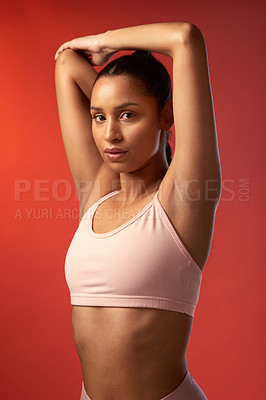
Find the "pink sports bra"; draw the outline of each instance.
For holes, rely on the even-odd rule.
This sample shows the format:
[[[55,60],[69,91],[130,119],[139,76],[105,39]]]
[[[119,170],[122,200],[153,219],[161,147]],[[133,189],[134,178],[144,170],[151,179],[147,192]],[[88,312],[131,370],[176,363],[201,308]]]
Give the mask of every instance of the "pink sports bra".
[[[202,276],[202,272],[200,268],[185,248],[158,199],[158,191],[150,202],[136,215],[130,220],[108,233],[97,233],[93,231],[92,223],[94,215],[99,204],[117,194],[119,189],[104,196],[88,209],[82,218],[69,246],[65,260],[65,278],[71,294],[71,305],[114,307],[137,307],[162,309],[185,313],[193,317],[199,296]]]

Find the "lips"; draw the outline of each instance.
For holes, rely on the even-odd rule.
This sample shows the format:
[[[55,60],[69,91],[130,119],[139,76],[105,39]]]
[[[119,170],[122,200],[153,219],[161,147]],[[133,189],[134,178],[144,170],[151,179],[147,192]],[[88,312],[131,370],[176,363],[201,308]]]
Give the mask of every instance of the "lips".
[[[110,153],[112,152],[108,152],[107,151],[106,156],[109,160],[113,160],[114,161],[119,160],[123,158],[124,158],[127,153],[128,152],[116,152]]]
[[[127,152],[125,150],[118,148],[106,148],[105,151],[105,153],[109,153],[114,154]]]

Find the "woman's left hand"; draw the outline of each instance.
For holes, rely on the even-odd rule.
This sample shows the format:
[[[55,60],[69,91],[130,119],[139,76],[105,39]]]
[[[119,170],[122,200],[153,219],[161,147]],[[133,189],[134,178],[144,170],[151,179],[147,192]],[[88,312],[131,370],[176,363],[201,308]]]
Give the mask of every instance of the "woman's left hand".
[[[55,55],[55,60],[57,60],[59,54],[68,48],[80,52],[90,61],[92,65],[99,65],[97,66],[104,65],[118,50],[108,50],[102,46],[102,42],[104,33],[96,35],[91,35],[83,37],[76,38],[72,40],[66,42],[61,45],[57,51]]]

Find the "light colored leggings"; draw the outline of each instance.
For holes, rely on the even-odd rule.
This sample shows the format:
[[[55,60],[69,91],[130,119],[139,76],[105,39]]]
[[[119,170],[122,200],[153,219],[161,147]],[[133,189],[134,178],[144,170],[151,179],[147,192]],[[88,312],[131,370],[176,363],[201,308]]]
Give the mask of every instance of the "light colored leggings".
[[[179,386],[166,396],[159,400],[208,400],[204,393],[200,387],[193,378],[193,377],[189,371],[188,370],[183,380],[179,385],[177,385]],[[86,392],[84,387],[84,383],[82,381],[82,390],[80,400],[94,400],[90,398]]]

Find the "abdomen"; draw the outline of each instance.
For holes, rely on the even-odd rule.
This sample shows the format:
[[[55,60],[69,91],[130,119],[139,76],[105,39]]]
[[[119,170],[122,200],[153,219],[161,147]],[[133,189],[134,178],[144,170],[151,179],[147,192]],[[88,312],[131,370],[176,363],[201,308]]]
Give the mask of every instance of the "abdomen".
[[[148,393],[154,393],[155,397],[167,392],[168,388],[174,388],[183,377],[186,370],[186,350],[192,326],[193,319],[186,314],[165,310],[142,308],[129,308],[73,306],[72,321],[75,344],[80,359],[83,379],[86,388],[89,396],[97,398],[103,396],[119,399],[121,393],[128,398],[136,398],[144,389]]]

